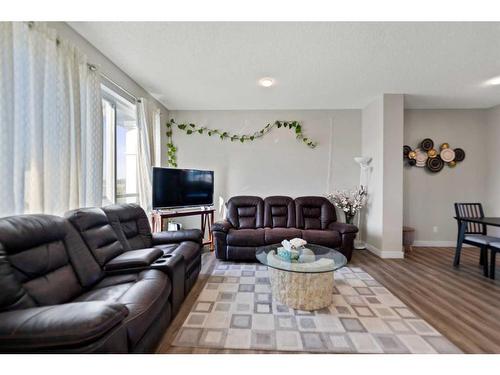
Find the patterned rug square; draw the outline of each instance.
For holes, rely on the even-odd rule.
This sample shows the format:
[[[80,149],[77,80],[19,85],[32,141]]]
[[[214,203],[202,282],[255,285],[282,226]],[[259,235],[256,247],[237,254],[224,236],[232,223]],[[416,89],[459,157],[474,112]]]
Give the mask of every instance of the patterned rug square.
[[[272,297],[267,267],[260,264],[247,264],[218,261],[196,301],[173,342],[173,346],[225,349],[246,349],[322,353],[416,353],[420,354],[451,353],[461,353],[461,351],[429,324],[418,316],[388,290],[362,269],[358,267],[344,267],[334,272],[335,286],[331,305],[318,311],[305,311],[295,310],[276,302]]]

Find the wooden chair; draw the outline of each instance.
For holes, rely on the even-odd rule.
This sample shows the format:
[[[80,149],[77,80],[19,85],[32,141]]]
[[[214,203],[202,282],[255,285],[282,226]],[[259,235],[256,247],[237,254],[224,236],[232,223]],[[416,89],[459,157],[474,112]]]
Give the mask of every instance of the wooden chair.
[[[490,265],[489,277],[492,279],[495,279],[496,258],[496,253],[500,251],[500,242],[491,242],[490,245],[491,254]]]
[[[495,242],[500,242],[499,238],[488,236],[486,226],[478,223],[467,222],[466,227],[465,235],[463,243],[471,245],[480,248],[480,263],[483,267],[484,275],[488,277],[488,253],[487,253],[490,243]],[[474,218],[480,218],[484,217],[484,212],[481,203],[454,203],[459,232],[460,232],[461,218],[467,217]],[[460,249],[457,248],[455,256],[455,266],[459,266],[460,254]]]

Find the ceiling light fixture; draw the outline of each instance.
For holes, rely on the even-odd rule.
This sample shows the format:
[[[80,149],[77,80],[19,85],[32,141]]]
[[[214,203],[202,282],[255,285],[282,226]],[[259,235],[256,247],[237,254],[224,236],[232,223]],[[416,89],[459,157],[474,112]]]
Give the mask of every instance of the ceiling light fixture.
[[[498,76],[490,79],[485,82],[484,85],[489,86],[500,85],[500,76]]]
[[[260,78],[258,82],[260,86],[265,87],[270,87],[274,85],[275,84],[275,80],[273,78],[269,77]]]

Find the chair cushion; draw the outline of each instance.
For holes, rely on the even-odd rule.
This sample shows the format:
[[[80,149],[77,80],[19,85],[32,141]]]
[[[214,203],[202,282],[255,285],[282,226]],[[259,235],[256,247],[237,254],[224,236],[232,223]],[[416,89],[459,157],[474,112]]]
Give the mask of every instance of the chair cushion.
[[[144,249],[134,250],[128,251],[114,258],[105,265],[105,270],[128,269],[138,267],[146,267],[150,265],[157,259],[161,257],[164,253],[159,249],[153,248]]]
[[[325,230],[314,230],[302,230],[302,238],[309,243],[326,246],[332,248],[341,246],[342,241],[339,232],[335,231]]]
[[[150,326],[154,323],[154,319],[158,316],[168,299],[171,292],[171,284],[167,275],[161,271],[155,270],[148,270],[139,273],[122,275],[110,276],[106,277],[91,290],[78,297],[74,302],[87,301],[100,301],[117,302],[126,306],[129,311],[129,314],[124,321],[126,325],[128,338],[132,346],[136,345],[144,335]]]
[[[262,228],[263,224],[263,219],[264,203],[262,198],[253,196],[237,196],[229,199],[227,206],[227,218],[228,220],[234,228],[243,229],[249,229]]]
[[[265,232],[263,228],[257,229],[240,229],[238,230],[234,229],[230,229],[227,238],[227,244],[237,246],[261,246],[265,244]]]
[[[68,253],[73,244],[66,241],[69,223],[64,218],[48,215],[20,215],[0,219],[0,310],[20,309],[38,306],[55,305],[69,302],[83,291]],[[74,246],[81,245],[82,240],[77,237]]]
[[[302,231],[298,229],[294,228],[265,228],[265,244],[274,244],[279,243],[285,239],[289,240],[295,238],[302,238]]]
[[[295,210],[295,203],[292,198],[284,196],[272,196],[264,199],[264,227],[277,228],[277,227],[288,228],[295,227],[296,223]]]
[[[134,250],[152,247],[152,236],[149,221],[143,209],[138,204],[116,204],[103,207],[102,209],[106,214],[111,225],[115,231],[121,244],[125,250]]]
[[[107,262],[123,253],[124,249],[108,220],[108,218],[101,208],[82,208],[67,212],[65,216],[79,233],[93,254],[100,265],[104,266]]]
[[[496,237],[494,237],[478,234],[469,234],[471,235],[466,235],[464,239],[471,242],[476,243],[483,245],[487,245],[491,243],[492,242],[500,242],[500,238]]]
[[[326,229],[330,223],[336,221],[335,209],[332,203],[324,197],[314,196],[307,196],[305,197],[300,197],[295,199],[296,223],[296,227],[300,229]]]

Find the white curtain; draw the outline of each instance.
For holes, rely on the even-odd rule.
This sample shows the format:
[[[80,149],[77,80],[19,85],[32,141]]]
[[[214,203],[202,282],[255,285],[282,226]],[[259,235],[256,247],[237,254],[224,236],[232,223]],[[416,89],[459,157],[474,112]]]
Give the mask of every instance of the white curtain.
[[[62,214],[67,210],[79,207],[100,205],[102,200],[102,108],[99,77],[97,72],[89,69],[85,56],[74,47],[63,41],[59,41],[54,30],[47,27],[44,23],[6,22],[0,24],[0,216],[25,213],[39,213]]]
[[[139,204],[146,212],[150,212],[152,208],[152,167],[160,165],[158,148],[160,147],[159,142],[160,110],[156,108],[147,100],[142,98],[137,102],[138,136],[138,173],[138,182]]]

